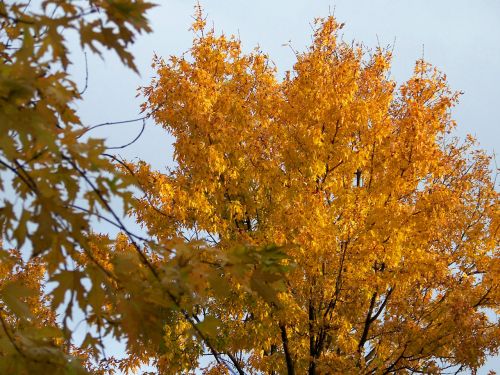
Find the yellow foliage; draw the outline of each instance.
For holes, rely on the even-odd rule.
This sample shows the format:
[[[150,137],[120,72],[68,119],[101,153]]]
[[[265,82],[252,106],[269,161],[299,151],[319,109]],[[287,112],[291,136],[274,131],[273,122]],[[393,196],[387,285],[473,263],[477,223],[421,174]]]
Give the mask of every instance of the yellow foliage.
[[[188,54],[167,59],[154,57],[155,79],[141,91],[146,99],[142,109],[175,137],[175,168],[167,174],[152,170],[146,162],[130,163],[106,153],[105,141],[87,136],[91,128],[81,125],[74,104],[83,96],[67,72],[70,61],[63,30],[75,30],[83,46],[100,55],[102,47],[115,51],[124,64],[135,70],[128,47],[137,33],[150,31],[145,13],[153,5],[143,0],[43,1],[41,7],[0,0],[0,193],[0,238],[31,252],[31,261],[24,261],[17,251],[0,251],[0,373],[103,374],[137,371],[143,364],[152,364],[163,374],[195,372],[203,355],[213,358],[203,373],[340,374],[407,372],[439,373],[447,366],[474,371],[500,346],[499,317],[499,203],[489,168],[490,158],[468,138],[462,142],[450,135],[455,125],[450,113],[459,96],[450,90],[444,75],[424,61],[417,61],[413,76],[398,88],[389,76],[391,53],[344,43],[337,35],[342,26],[332,17],[317,20],[312,45],[298,56],[293,69],[281,80],[269,57],[257,49],[243,54],[240,41],[208,30],[199,8],[193,25],[194,43]],[[126,346],[123,359],[105,357],[103,338],[122,340]],[[143,227],[144,237],[130,231],[110,202],[116,202]],[[82,342],[75,344],[71,324],[78,310],[88,331]],[[118,236],[94,233],[91,223],[96,217],[119,228]]]
[[[217,293],[204,302],[203,310],[219,320],[218,342],[223,342],[224,353],[241,354],[239,365],[244,373],[353,374],[416,371],[439,374],[446,365],[475,370],[483,363],[486,355],[497,352],[500,332],[494,320],[499,312],[499,291],[498,200],[489,169],[490,157],[475,148],[471,139],[461,142],[450,135],[455,125],[449,113],[459,96],[449,89],[444,75],[422,60],[417,61],[413,76],[398,88],[389,77],[391,54],[384,50],[367,51],[363,46],[347,44],[338,38],[339,25],[333,17],[317,20],[312,46],[298,56],[292,71],[281,80],[268,57],[258,50],[244,54],[236,37],[217,36],[212,29],[207,29],[200,12],[194,24],[195,39],[188,55],[154,60],[157,76],[143,91],[146,99],[142,110],[153,112],[154,120],[174,136],[176,168],[167,176],[148,170],[141,163],[141,184],[146,187],[146,197],[134,215],[156,236],[166,239],[181,233],[195,233],[197,237],[229,252],[240,242],[259,247],[270,243],[286,248],[292,267],[280,289],[267,288],[274,277],[258,271],[249,285],[261,298],[249,298],[248,288],[230,284],[226,294]]]

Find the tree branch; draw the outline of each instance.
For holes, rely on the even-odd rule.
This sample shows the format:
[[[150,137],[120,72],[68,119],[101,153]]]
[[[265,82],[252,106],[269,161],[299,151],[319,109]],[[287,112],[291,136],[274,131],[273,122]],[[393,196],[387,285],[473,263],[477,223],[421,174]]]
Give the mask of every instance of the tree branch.
[[[141,136],[143,133],[144,132],[146,123],[144,117],[142,120],[142,127],[139,133],[133,140],[126,144],[119,146],[109,147],[107,147],[105,148],[109,150],[114,149],[123,149],[131,145],[137,141]]]
[[[285,357],[287,369],[287,374],[290,375],[294,375],[295,373],[293,362],[289,349],[289,343],[287,335],[286,327],[284,324],[280,324],[279,326],[281,333],[281,335]]]

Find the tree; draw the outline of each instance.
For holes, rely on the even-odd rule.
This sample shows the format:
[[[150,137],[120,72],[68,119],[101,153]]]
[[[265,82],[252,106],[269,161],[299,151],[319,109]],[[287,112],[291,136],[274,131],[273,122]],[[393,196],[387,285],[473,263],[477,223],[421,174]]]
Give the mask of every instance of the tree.
[[[103,48],[114,50],[126,66],[136,69],[128,48],[138,33],[151,31],[144,13],[153,5],[145,1],[89,1],[79,2],[46,0],[38,3],[0,1],[0,111],[0,190],[2,197],[0,208],[0,233],[9,245],[24,249],[25,257],[31,253],[31,261],[26,265],[19,253],[1,249],[2,280],[0,284],[2,329],[0,335],[0,367],[4,373],[57,373],[83,371],[71,348],[71,336],[66,323],[72,312],[73,302],[78,300],[82,309],[87,308],[83,298],[94,298],[82,288],[81,281],[85,277],[97,286],[100,280],[87,272],[77,272],[74,265],[81,263],[82,253],[92,258],[90,219],[110,210],[109,201],[113,197],[128,205],[132,196],[127,188],[131,183],[103,154],[106,149],[103,140],[82,137],[90,128],[82,124],[75,111],[75,103],[83,97],[86,87],[79,89],[67,72],[70,62],[65,35],[74,31],[79,36],[81,46],[99,54]],[[61,328],[56,322],[54,310],[64,302],[66,290],[72,293]],[[59,287],[51,294],[45,295],[43,288],[47,281],[59,281]]]
[[[414,76],[397,91],[388,77],[390,54],[380,49],[373,53],[337,41],[338,24],[331,18],[319,21],[312,48],[299,56],[293,72],[280,81],[268,57],[258,51],[243,55],[238,39],[217,36],[206,28],[199,11],[193,29],[198,33],[189,57],[155,60],[158,77],[145,89],[144,120],[152,117],[176,136],[176,167],[169,175],[154,171],[144,162],[132,164],[110,153],[103,140],[90,137],[93,127],[82,124],[74,109],[86,88],[79,89],[66,70],[70,63],[65,34],[76,31],[82,46],[97,54],[104,48],[114,50],[125,65],[135,69],[128,47],[138,33],[150,31],[145,14],[152,4],[139,0],[73,2],[49,0],[36,4],[0,1],[0,174],[0,229],[2,244],[0,251],[0,370],[7,373],[105,373],[133,370],[148,362],[162,373],[183,373],[200,366],[200,355],[214,358],[205,373],[331,373],[438,372],[447,365],[472,370],[498,348],[499,331],[493,320],[498,314],[498,196],[488,171],[489,157],[474,148],[472,138],[462,143],[448,135],[454,126],[449,113],[458,96],[448,90],[444,77],[420,60]],[[104,336],[126,341],[125,359],[117,359],[105,355]],[[95,218],[109,222],[121,231],[116,237],[96,232],[91,220]],[[77,311],[88,332],[82,343],[73,338]],[[137,235],[124,224],[123,215],[135,217],[146,233]]]
[[[489,169],[491,158],[476,148],[472,136],[462,141],[452,135],[455,124],[450,114],[460,95],[449,90],[445,76],[422,60],[416,62],[413,76],[398,88],[389,75],[391,52],[379,48],[374,51],[338,40],[340,25],[331,17],[317,20],[312,46],[298,55],[293,70],[280,80],[268,56],[257,50],[243,54],[239,40],[207,30],[200,12],[193,26],[196,36],[188,55],[154,60],[157,76],[143,91],[146,99],[143,109],[175,137],[175,168],[167,175],[151,169],[146,163],[128,164],[147,194],[135,209],[136,218],[161,242],[190,233],[218,248],[229,249],[244,242],[259,247],[271,243],[287,249],[287,263],[296,265],[288,271],[284,289],[266,292],[266,274],[252,280],[255,289],[263,291],[261,299],[255,299],[235,280],[222,294],[210,291],[200,307],[217,324],[211,339],[236,356],[240,373],[293,374],[333,374],[440,373],[446,370],[475,371],[488,355],[498,353],[500,329],[497,323],[500,299],[499,196]],[[198,366],[188,329],[169,326],[166,355],[159,352],[159,366],[165,373],[186,372]],[[225,373],[216,363],[206,373]]]

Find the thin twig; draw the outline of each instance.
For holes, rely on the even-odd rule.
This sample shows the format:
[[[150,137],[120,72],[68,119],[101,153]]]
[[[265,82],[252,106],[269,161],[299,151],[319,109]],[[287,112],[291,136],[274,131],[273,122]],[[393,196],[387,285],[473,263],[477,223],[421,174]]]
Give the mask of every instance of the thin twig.
[[[107,222],[112,225],[118,228],[118,229],[122,229],[121,225],[108,218],[96,212],[93,212],[83,207],[77,205],[71,204],[67,206],[84,212],[88,214],[96,217],[102,220]],[[128,233],[130,235],[140,241],[149,242],[149,240],[145,238],[130,232]]]
[[[131,145],[137,141],[141,136],[143,133],[144,132],[146,123],[145,124],[145,119],[142,119],[142,127],[139,133],[133,140],[126,144],[119,146],[109,147],[105,148],[108,150],[115,149],[123,149]]]
[[[149,114],[144,116],[137,118],[129,120],[118,121],[112,122],[106,122],[94,125],[89,127],[80,135],[77,137],[79,138],[88,132],[97,128],[107,126],[123,124],[136,122],[146,120],[149,116]]]
[[[88,53],[84,52],[85,64],[85,83],[84,87],[80,92],[79,90],[79,95],[83,95],[86,91],[88,87],[88,80],[89,76],[88,69],[88,63],[87,54]]]

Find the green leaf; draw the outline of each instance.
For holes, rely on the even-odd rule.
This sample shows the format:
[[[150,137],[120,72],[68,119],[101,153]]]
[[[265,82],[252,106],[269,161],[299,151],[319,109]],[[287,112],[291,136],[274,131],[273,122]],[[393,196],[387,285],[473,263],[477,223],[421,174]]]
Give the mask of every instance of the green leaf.
[[[0,297],[8,308],[13,313],[20,318],[31,318],[32,316],[28,304],[26,303],[26,299],[35,295],[35,291],[23,285],[22,285],[21,281],[18,280],[7,283],[0,291]]]

